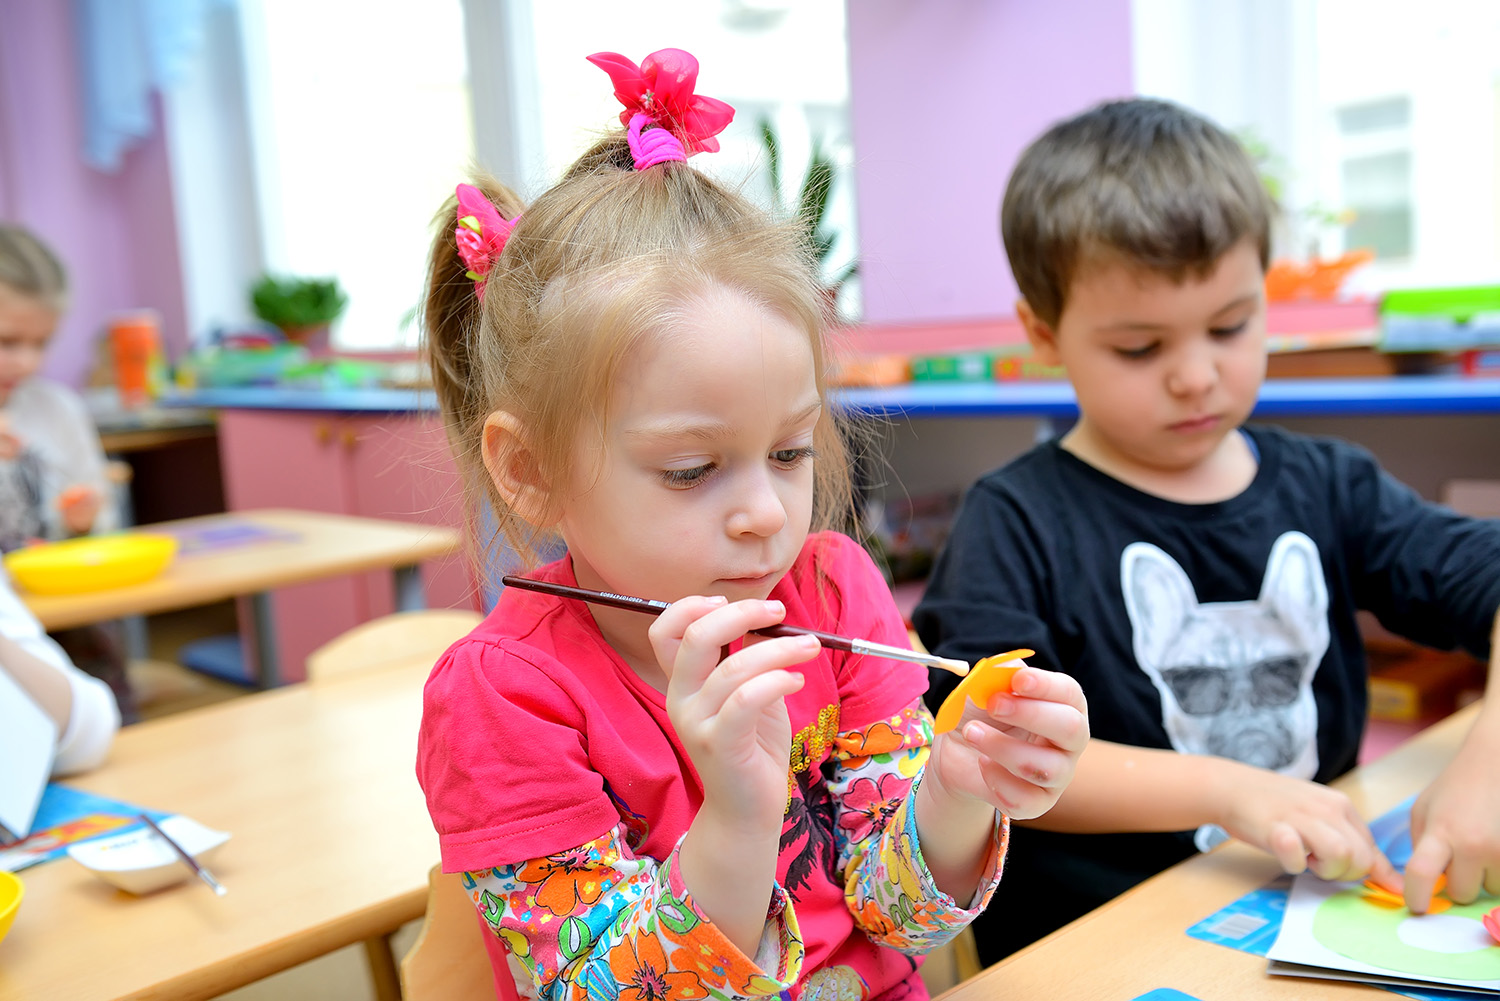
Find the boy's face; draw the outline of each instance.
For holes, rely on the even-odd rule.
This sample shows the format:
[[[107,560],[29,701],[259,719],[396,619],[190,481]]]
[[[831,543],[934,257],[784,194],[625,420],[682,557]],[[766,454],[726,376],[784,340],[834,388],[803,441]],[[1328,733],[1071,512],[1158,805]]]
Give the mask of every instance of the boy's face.
[[[58,320],[57,312],[37,298],[18,292],[0,283],[0,406],[6,405],[17,386],[33,376],[39,369]]]
[[[1081,411],[1076,433],[1096,454],[1083,456],[1106,469],[1154,475],[1192,472],[1214,457],[1228,434],[1244,422],[1253,408],[1266,369],[1264,275],[1255,246],[1244,240],[1222,256],[1207,277],[1188,276],[1179,284],[1164,276],[1112,262],[1087,268],[1074,280],[1055,330],[1042,322],[1021,302],[1019,312],[1040,361],[1065,366]]]

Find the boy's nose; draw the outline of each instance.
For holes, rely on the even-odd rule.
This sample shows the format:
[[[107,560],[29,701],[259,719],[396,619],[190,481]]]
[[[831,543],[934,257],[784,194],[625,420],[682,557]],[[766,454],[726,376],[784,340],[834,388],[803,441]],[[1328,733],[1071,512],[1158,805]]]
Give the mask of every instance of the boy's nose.
[[[732,535],[748,534],[766,537],[773,535],[787,524],[787,512],[780,496],[768,476],[763,474],[750,477],[739,497],[739,503],[729,518],[728,529]]]
[[[1195,351],[1184,354],[1171,369],[1168,375],[1168,390],[1175,395],[1188,397],[1202,395],[1213,387],[1218,378],[1217,367],[1210,353],[1203,351]]]

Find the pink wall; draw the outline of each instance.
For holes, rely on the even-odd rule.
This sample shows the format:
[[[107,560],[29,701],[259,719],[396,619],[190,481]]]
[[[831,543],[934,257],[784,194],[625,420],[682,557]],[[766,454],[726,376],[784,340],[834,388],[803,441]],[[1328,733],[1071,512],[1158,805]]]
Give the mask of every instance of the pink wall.
[[[151,307],[160,313],[169,354],[175,357],[185,342],[185,311],[168,162],[161,132],[127,154],[119,174],[101,174],[82,162],[82,132],[75,43],[71,25],[72,4],[50,0],[0,0],[0,219],[29,227],[54,248],[70,271],[73,288],[72,307],[60,326],[47,360],[46,373],[66,383],[80,384],[92,365],[95,339],[112,312]]]
[[[875,324],[990,317],[1011,313],[1016,295],[1000,243],[997,212],[1007,177],[1022,148],[1050,124],[1099,101],[1132,94],[1130,1],[1120,0],[848,0],[847,13],[864,321]]]

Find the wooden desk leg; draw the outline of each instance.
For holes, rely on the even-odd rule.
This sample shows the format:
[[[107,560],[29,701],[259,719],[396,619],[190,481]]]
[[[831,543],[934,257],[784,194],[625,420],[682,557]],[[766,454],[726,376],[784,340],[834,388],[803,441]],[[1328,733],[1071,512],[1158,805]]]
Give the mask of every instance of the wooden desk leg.
[[[250,595],[257,660],[257,680],[260,688],[273,688],[281,684],[273,610],[271,604],[271,595],[267,592],[258,592]]]
[[[419,565],[396,566],[393,571],[396,611],[411,611],[425,609],[426,603]]]
[[[380,935],[364,940],[363,943],[377,1001],[401,1001],[401,994],[399,971],[391,949],[389,935]]]

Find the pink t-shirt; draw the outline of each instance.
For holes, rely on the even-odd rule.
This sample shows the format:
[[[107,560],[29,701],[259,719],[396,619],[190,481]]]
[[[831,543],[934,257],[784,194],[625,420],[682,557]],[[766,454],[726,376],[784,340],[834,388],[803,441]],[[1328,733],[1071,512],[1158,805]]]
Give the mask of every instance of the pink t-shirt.
[[[625,848],[636,857],[667,861],[703,801],[701,784],[670,723],[662,694],[647,684],[606,644],[585,603],[509,588],[487,619],[441,658],[426,684],[417,770],[440,841],[444,871],[482,871],[556,855],[622,830]],[[900,775],[855,781],[867,801],[876,783],[892,803],[905,800],[929,739],[919,701],[927,682],[925,669],[913,664],[827,650],[799,667],[807,683],[786,699],[794,736],[778,879],[795,908],[808,972],[831,963],[854,970],[877,995],[915,978],[912,958],[873,943],[854,918],[833,841],[860,826],[860,809],[887,820],[897,810],[861,804],[848,815],[840,798],[854,786],[830,792],[826,764],[860,754],[845,747],[835,756],[835,738],[885,741],[913,752],[915,764]],[[795,565],[770,595],[786,604],[786,622],[900,646],[908,645],[904,624],[880,573],[860,547],[842,535],[812,535]],[[537,578],[575,584],[567,558],[538,570]],[[957,928],[978,911],[944,899]],[[889,846],[912,855],[914,837],[895,832]],[[922,918],[929,927],[948,919]],[[900,823],[914,823],[902,808]]]

